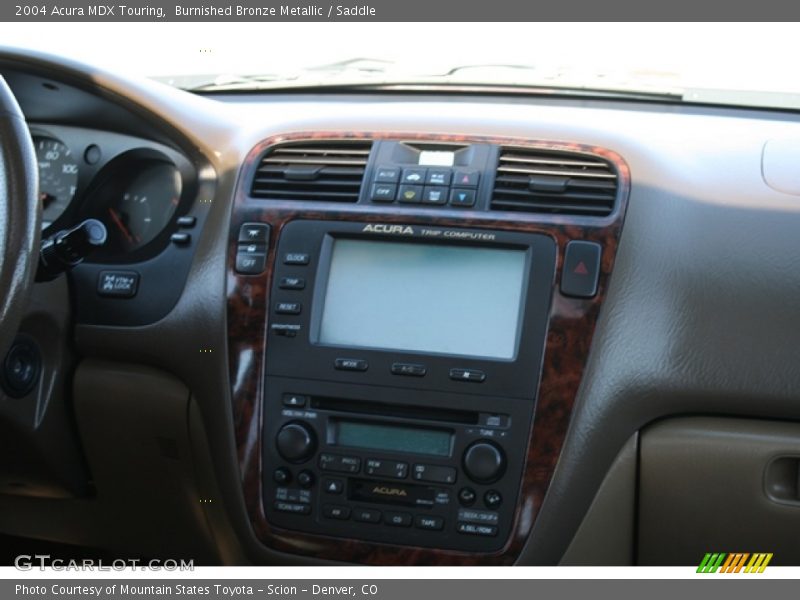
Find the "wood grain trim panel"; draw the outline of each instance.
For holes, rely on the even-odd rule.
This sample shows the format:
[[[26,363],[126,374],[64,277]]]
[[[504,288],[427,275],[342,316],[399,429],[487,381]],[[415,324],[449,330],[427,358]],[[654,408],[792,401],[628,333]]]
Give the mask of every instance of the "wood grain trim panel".
[[[354,132],[295,132],[266,139],[248,153],[234,197],[227,262],[227,309],[229,362],[236,443],[247,512],[257,537],[272,549],[340,561],[380,565],[513,565],[528,538],[548,488],[562,448],[596,324],[613,267],[630,188],[630,172],[623,158],[608,149],[574,143],[427,133]],[[276,240],[285,224],[295,219],[371,221],[507,230],[550,235],[557,243],[557,266],[538,398],[512,535],[502,550],[489,555],[383,544],[300,533],[273,527],[265,517],[262,500],[262,476],[270,471],[262,465],[261,434],[266,326]],[[248,198],[248,184],[263,152],[272,145],[290,141],[327,139],[336,140],[423,140],[444,143],[484,143],[590,154],[605,158],[617,168],[619,197],[613,214],[602,218],[422,208],[308,202],[267,201]],[[564,248],[573,239],[595,241],[604,247],[597,296],[588,300],[564,297],[558,292]],[[244,222],[262,222],[271,225],[267,272],[259,276],[241,276],[234,271],[238,230]]]

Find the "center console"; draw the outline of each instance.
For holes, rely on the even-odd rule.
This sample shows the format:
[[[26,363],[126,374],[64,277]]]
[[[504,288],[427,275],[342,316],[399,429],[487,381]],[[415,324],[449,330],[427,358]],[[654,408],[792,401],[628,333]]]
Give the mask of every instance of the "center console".
[[[324,146],[280,146],[287,140],[268,140],[251,153],[237,197],[231,229],[229,316],[231,381],[245,496],[256,535],[272,548],[355,562],[430,563],[511,562],[528,535],[557,459],[615,249],[627,187],[625,164],[609,152],[593,148],[617,178],[614,212],[604,218],[504,211],[494,208],[503,157],[502,141],[439,137],[405,141],[385,135],[343,135],[345,154]],[[568,187],[564,177],[554,177],[546,155],[527,170],[531,186]],[[336,201],[349,190],[345,170],[358,181],[349,204]],[[588,149],[569,147],[572,156],[587,156]],[[570,158],[573,179],[580,160]]]
[[[539,373],[544,341],[556,253],[553,239],[543,235],[406,225],[384,226],[372,223],[295,220],[282,229],[273,273],[266,361],[263,461],[272,471],[264,483],[266,516],[273,523],[295,530],[433,547],[487,551],[501,549],[508,537],[518,494]]]

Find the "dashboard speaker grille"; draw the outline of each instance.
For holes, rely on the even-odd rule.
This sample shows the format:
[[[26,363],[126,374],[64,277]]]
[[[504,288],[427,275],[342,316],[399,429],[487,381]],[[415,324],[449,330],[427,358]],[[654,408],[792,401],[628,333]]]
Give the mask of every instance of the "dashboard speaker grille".
[[[361,140],[326,140],[324,141],[292,142],[273,147],[262,158],[251,185],[251,197],[280,200],[348,202],[358,201],[372,142]]]
[[[581,215],[586,216],[607,216],[614,210],[618,187],[617,173],[612,164],[597,156],[557,151],[549,151],[518,147],[502,147],[500,153],[491,203],[492,210]]]

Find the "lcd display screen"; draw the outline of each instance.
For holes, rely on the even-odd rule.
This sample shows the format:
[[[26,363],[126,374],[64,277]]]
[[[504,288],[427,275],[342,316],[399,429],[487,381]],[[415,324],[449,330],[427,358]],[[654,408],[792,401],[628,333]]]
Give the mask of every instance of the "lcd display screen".
[[[454,355],[498,359],[513,359],[516,353],[527,259],[525,250],[343,239],[334,239],[317,341],[321,344]]]
[[[452,433],[444,430],[419,428],[335,420],[332,424],[334,428],[334,445],[382,451],[412,453],[445,457],[450,456]]]

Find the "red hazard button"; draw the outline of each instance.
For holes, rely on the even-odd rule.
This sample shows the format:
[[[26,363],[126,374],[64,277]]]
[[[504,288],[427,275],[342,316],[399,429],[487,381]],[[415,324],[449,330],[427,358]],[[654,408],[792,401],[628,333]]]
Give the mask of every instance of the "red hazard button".
[[[590,298],[596,296],[599,276],[602,247],[595,242],[577,241],[572,241],[567,244],[561,278],[561,293],[568,296],[584,298]]]

